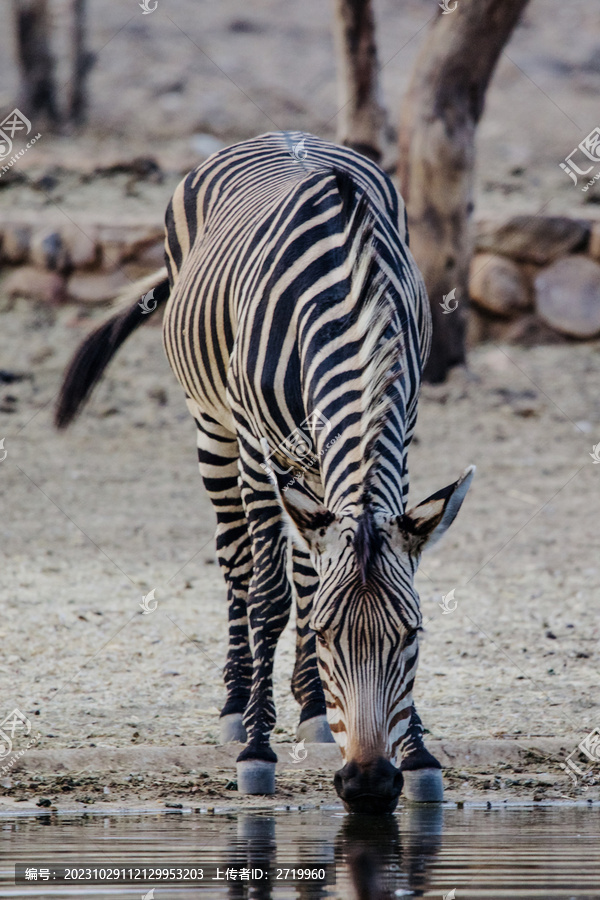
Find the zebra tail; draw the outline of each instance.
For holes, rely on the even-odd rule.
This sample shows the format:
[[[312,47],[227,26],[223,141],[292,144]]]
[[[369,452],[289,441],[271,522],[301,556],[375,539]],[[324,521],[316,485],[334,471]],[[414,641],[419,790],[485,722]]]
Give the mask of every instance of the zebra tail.
[[[75,419],[89,398],[93,389],[99,381],[111,359],[131,333],[151,316],[147,314],[153,312],[166,303],[171,292],[166,267],[151,275],[136,282],[117,298],[119,310],[106,321],[88,334],[75,353],[65,373],[55,410],[54,423],[58,429],[64,429]],[[140,304],[141,294],[150,291],[145,311]]]

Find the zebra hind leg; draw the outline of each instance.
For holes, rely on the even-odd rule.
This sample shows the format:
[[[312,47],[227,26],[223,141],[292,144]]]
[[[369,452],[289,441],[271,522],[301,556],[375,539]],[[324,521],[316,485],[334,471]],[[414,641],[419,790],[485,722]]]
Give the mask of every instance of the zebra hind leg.
[[[300,719],[296,734],[296,740],[317,743],[332,743],[334,739],[327,721],[325,700],[318,670],[316,656],[315,637],[309,628],[310,617],[312,612],[312,602],[317,585],[318,577],[311,563],[308,554],[294,545],[292,550],[294,586],[295,584],[297,617],[296,626],[296,661],[292,679],[292,690],[295,698],[301,707]]]
[[[247,603],[247,593],[252,570],[251,544],[240,497],[238,515],[234,519],[231,499],[225,523],[218,512],[217,543],[217,556],[227,584],[228,622],[228,648],[224,676],[227,698],[220,715],[220,742],[246,742],[247,736],[243,721],[243,716],[250,697],[252,674],[252,659],[249,646]]]
[[[439,762],[426,748],[423,741],[423,725],[413,703],[408,729],[400,748],[401,760],[400,767],[403,777],[403,795],[405,799],[417,802],[441,802],[443,798],[443,787],[442,768]]]

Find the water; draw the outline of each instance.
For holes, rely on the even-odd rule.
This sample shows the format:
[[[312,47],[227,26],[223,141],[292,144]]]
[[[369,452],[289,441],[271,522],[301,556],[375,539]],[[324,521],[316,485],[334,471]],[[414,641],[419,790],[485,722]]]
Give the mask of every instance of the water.
[[[600,807],[554,807],[499,808],[495,809],[403,808],[393,817],[372,820],[344,814],[338,808],[301,811],[260,811],[218,814],[180,813],[149,815],[27,816],[0,819],[0,897],[22,898],[95,897],[165,899],[187,897],[273,900],[359,897],[363,900],[403,897],[495,898],[534,898],[538,900],[600,898]],[[15,862],[47,867],[56,872],[59,866],[74,868],[99,866],[112,869],[157,866],[175,871],[177,867],[204,868],[204,881],[185,884],[161,883],[141,878],[130,884],[65,884],[56,880],[14,885]],[[244,868],[271,873],[270,881],[239,880],[239,871]],[[216,867],[224,877],[228,867],[238,873],[237,879],[215,880]],[[316,877],[315,881],[298,880],[298,867]],[[353,886],[357,879],[367,882],[359,895]],[[295,869],[295,878],[284,879],[285,869]],[[379,870],[375,880],[368,874],[373,865]],[[330,883],[319,880],[324,871]]]

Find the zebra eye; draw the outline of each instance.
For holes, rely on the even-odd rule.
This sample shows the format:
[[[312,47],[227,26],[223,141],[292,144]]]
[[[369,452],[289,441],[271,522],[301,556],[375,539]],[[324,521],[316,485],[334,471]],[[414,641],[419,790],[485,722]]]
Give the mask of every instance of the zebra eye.
[[[322,634],[317,632],[316,635],[316,639],[322,647],[323,646],[327,646],[327,642],[323,635]]]

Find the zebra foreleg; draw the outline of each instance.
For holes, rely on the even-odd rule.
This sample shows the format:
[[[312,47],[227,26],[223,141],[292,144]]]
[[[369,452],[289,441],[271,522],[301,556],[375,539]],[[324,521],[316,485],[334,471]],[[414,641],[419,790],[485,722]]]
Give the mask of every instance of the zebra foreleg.
[[[280,508],[273,487],[259,464],[263,458],[260,449],[251,448],[240,440],[242,495],[252,543],[253,570],[247,601],[250,643],[253,661],[253,670],[251,694],[243,719],[248,738],[247,745],[237,758],[237,779],[239,793],[252,794],[274,793],[275,787],[275,768],[277,757],[270,745],[270,735],[276,721],[273,693],[273,663],[278,640],[288,621],[291,605],[291,587],[287,573],[287,537],[282,528]]]
[[[310,630],[309,626],[312,609],[312,603],[318,582],[318,576],[310,562],[309,555],[294,545],[292,550],[293,566],[293,574],[296,596],[297,621],[296,626],[296,660],[292,680],[292,690],[295,698],[302,708],[296,736],[298,741],[304,740],[310,742],[335,742],[326,718],[326,704],[317,665],[315,641],[315,636]]]
[[[409,726],[400,747],[400,769],[403,775],[403,794],[406,799],[418,802],[441,802],[443,798],[443,784],[441,764],[426,748],[423,741],[423,725],[413,702]]]

